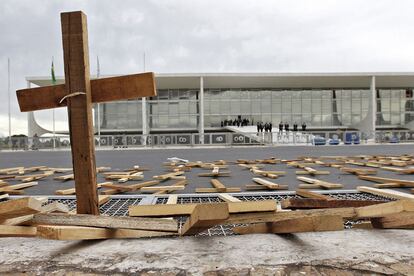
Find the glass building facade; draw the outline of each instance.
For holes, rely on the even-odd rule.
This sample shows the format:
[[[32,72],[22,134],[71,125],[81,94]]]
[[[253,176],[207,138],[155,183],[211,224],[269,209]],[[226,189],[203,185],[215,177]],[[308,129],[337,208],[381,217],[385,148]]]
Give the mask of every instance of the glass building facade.
[[[268,88],[256,89],[240,89],[204,89],[204,125],[206,129],[220,127],[221,121],[238,118],[239,115],[254,122],[262,121],[276,124],[280,122],[299,123],[305,122],[309,128],[324,128],[351,127],[360,123],[368,114],[371,90],[367,89],[272,89]],[[147,99],[147,107],[148,125],[150,129],[163,130],[173,129],[194,130],[198,128],[200,120],[200,89],[159,89],[158,96]],[[411,89],[376,89],[377,112],[376,125],[386,127],[401,127],[414,120],[414,109],[413,94]],[[101,104],[100,110],[101,130],[138,131],[142,129],[142,104],[141,100],[126,101]],[[97,119],[97,111],[95,107],[95,119]]]

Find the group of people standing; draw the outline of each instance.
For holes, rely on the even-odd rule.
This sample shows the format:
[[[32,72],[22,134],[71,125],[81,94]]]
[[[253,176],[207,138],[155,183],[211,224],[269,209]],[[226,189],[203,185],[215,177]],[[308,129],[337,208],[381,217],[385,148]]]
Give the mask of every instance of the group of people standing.
[[[272,132],[272,123],[264,123],[263,125],[263,122],[258,122],[257,125],[257,132],[260,133],[258,132],[263,132],[263,130],[266,132]]]
[[[285,122],[286,123],[280,122],[279,125],[279,131],[282,132],[283,130],[287,131],[291,130],[290,129],[289,123]],[[293,130],[294,132],[298,131],[298,124],[295,122],[293,125]],[[301,126],[302,131],[306,131],[306,127],[307,127],[306,123],[303,122]]]
[[[221,121],[221,127],[228,126],[235,126],[239,127],[248,126],[250,122],[249,119],[246,118],[242,119],[240,115],[239,117],[233,120],[227,120]]]

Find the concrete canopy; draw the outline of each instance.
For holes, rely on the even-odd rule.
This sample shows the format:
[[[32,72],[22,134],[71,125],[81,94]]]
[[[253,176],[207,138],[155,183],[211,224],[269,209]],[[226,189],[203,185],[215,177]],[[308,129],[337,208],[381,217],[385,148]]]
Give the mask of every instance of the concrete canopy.
[[[318,88],[369,88],[372,76],[376,76],[376,88],[414,88],[414,72],[366,72],[364,73],[178,73],[174,74],[166,73],[156,74],[157,89],[176,89],[180,88],[195,89],[199,89],[200,85],[200,77],[204,77],[204,89],[213,88],[278,88],[295,89]],[[27,77],[26,80],[31,83],[40,86],[44,86],[51,85],[50,77]],[[57,77],[57,84],[65,83],[63,77]],[[109,75],[101,77],[108,77],[114,75]]]

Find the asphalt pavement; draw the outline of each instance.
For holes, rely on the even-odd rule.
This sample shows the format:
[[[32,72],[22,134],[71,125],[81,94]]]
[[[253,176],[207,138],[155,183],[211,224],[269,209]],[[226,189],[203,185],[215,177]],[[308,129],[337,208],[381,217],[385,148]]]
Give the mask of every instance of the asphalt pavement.
[[[97,166],[109,166],[114,170],[130,168],[137,165],[150,168],[152,170],[144,172],[145,177],[143,181],[152,179],[152,176],[166,173],[165,167],[161,165],[170,157],[177,157],[194,161],[203,161],[247,159],[264,159],[272,157],[284,159],[293,159],[300,156],[320,156],[324,155],[347,156],[364,154],[369,155],[376,155],[380,154],[387,155],[413,154],[414,145],[408,144],[400,144],[398,145],[363,145],[341,146],[288,146],[266,147],[220,148],[151,149],[125,149],[103,150],[96,151],[96,158]],[[22,166],[27,167],[44,165],[51,167],[72,167],[71,155],[70,151],[22,151],[20,152],[0,152],[0,168],[5,168]],[[341,173],[338,169],[315,166],[316,169],[330,171],[331,175],[321,175],[316,178],[331,182],[344,184],[344,189],[354,189],[360,185],[372,186],[372,182],[360,180],[354,175]],[[49,177],[38,181],[39,185],[25,189],[27,195],[53,195],[56,189],[65,189],[74,187],[74,181],[60,182]],[[252,173],[235,165],[230,165],[231,177],[222,177],[218,179],[228,187],[241,187],[243,192],[245,184],[252,184]],[[285,170],[287,174],[271,181],[280,184],[287,184],[290,190],[295,190],[300,183],[296,178],[296,168],[287,167],[284,163],[275,165],[266,165],[265,170]],[[196,168],[186,173],[189,183],[185,190],[175,193],[195,193],[195,188],[206,187],[212,187],[210,183],[210,177],[198,177],[197,173],[209,172],[203,169]],[[397,175],[392,172],[379,170],[378,176],[390,177],[410,180],[414,180],[414,175]],[[175,181],[169,180],[160,185],[171,185]],[[98,182],[105,182],[104,178],[99,175]],[[18,181],[10,181],[11,184],[18,184]]]

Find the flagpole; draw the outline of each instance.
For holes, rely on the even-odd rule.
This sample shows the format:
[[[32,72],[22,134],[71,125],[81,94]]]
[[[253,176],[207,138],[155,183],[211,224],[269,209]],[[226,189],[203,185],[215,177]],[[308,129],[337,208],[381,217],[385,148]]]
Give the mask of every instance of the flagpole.
[[[100,148],[101,144],[101,137],[100,123],[101,125],[100,116],[100,103],[97,103],[97,121],[98,139],[98,145]],[[99,58],[97,55],[97,80],[100,76],[100,67]]]
[[[8,58],[8,64],[7,62],[8,72],[8,117],[9,135],[9,140],[8,142],[10,147],[11,143],[11,103],[10,86],[10,58]]]
[[[55,109],[52,109],[53,114],[52,112],[53,128],[53,149],[57,148],[56,147],[56,141],[55,124]],[[52,55],[52,67],[54,72],[54,64],[53,66],[54,61],[54,57]],[[55,82],[52,77],[52,82],[54,86]]]

